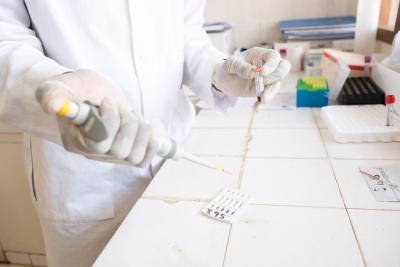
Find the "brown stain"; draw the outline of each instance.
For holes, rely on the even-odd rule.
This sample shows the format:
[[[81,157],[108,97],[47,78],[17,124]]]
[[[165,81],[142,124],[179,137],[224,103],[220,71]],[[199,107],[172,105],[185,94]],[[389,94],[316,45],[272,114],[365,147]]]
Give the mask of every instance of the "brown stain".
[[[247,130],[245,141],[244,152],[242,157],[242,161],[240,171],[236,188],[239,189],[241,188],[244,172],[245,165],[248,154],[249,148],[249,146],[253,138],[252,134],[252,130],[254,122],[255,113],[259,111],[260,108],[262,103],[258,100],[253,106],[251,115],[249,123]]]

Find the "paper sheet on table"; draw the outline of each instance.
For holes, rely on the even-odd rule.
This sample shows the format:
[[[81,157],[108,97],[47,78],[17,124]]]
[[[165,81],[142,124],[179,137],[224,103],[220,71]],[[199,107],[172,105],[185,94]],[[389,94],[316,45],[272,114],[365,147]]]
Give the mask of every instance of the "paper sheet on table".
[[[389,166],[363,169],[360,169],[360,171],[363,175],[371,191],[375,198],[379,202],[400,202],[400,165],[393,165]]]

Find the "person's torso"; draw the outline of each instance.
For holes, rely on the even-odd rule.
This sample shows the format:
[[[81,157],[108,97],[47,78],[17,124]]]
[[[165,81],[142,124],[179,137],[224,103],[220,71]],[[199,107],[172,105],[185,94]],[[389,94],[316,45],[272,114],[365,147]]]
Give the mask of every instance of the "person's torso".
[[[180,141],[187,132],[194,115],[193,108],[181,90],[184,59],[184,0],[167,1],[163,0],[152,1],[136,0],[87,0],[73,1],[51,0],[24,0],[32,21],[32,26],[41,40],[46,54],[60,64],[72,69],[89,69],[99,72],[107,77],[123,90],[127,99],[134,109],[142,113],[148,123],[161,123],[167,134]],[[133,168],[91,161],[73,153],[66,153],[65,149],[41,139],[33,138],[28,147],[34,151],[28,153],[28,159],[33,154],[33,161],[27,160],[28,165],[32,162],[36,178],[36,194],[41,198],[43,217],[56,221],[73,220],[80,221],[106,219],[114,215],[112,199],[116,196],[115,190],[136,186],[134,179],[150,176],[150,170],[139,171]]]
[[[163,0],[150,1],[136,0],[98,0],[94,2],[90,0],[69,1],[55,0],[25,0],[32,21],[33,27],[41,40],[46,54],[64,66],[74,69],[86,68],[94,70],[106,76],[123,90],[128,100],[135,110],[142,113],[148,122],[158,121],[162,123],[168,133],[174,135],[179,126],[174,126],[173,119],[177,113],[181,113],[180,106],[183,94],[181,89],[183,72],[184,56],[184,0],[167,1]]]

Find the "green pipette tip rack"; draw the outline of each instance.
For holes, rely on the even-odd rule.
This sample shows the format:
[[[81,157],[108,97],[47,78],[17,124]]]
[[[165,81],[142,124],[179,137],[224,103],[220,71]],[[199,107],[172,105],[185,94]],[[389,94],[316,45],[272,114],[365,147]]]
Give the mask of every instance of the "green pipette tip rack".
[[[325,78],[321,76],[314,77],[305,77],[302,79],[298,80],[297,85],[297,94],[296,98],[297,102],[297,107],[320,107],[327,106],[328,102],[329,90],[327,82]]]

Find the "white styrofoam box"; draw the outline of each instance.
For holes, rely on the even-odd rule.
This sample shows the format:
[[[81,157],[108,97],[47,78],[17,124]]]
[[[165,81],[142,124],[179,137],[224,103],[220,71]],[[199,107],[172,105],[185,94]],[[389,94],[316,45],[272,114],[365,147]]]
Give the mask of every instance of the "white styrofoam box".
[[[193,129],[189,134],[185,140],[183,146],[187,152],[197,155],[212,156],[240,156],[243,154],[246,131],[246,129]]]
[[[326,158],[327,155],[318,129],[254,129],[252,132],[252,139],[249,146],[248,157],[266,157],[289,158]]]
[[[392,143],[336,143],[333,137],[327,129],[321,129],[321,133],[323,137],[325,145],[330,158],[335,159],[396,159],[400,159],[400,142]]]
[[[165,163],[144,193],[144,197],[161,197],[185,199],[197,199],[208,200],[212,199],[221,188],[230,188],[235,187],[242,160],[242,157],[202,157],[203,159],[220,166],[225,169],[233,173],[233,175],[206,168],[184,160],[175,161],[170,160]]]
[[[47,266],[46,256],[44,255],[39,255],[31,254],[30,256],[32,264],[32,265],[37,266]]]
[[[387,94],[385,95],[395,95],[396,99],[396,102],[395,107],[398,113],[399,111],[400,113],[400,91],[399,87],[400,81],[400,73],[398,73],[394,71],[382,64],[378,62],[373,66],[372,71],[372,78],[375,83]]]
[[[400,211],[359,210],[349,210],[350,215],[354,229],[356,235],[368,267],[398,267],[400,262],[400,255],[399,251],[400,243]]]
[[[333,167],[346,207],[350,208],[365,209],[377,209],[400,210],[400,202],[377,202],[374,197],[363,176],[358,169],[367,169],[373,167],[381,167],[396,164],[400,164],[400,161],[376,160],[332,160]]]
[[[317,128],[311,109],[306,108],[304,109],[292,109],[275,111],[271,110],[264,110],[262,109],[255,114],[253,128],[293,128],[297,129],[306,128]]]
[[[12,263],[15,264],[19,264],[30,265],[31,263],[30,259],[29,254],[26,253],[16,252],[7,251],[6,254],[7,260]]]
[[[259,158],[255,159],[251,158],[246,160],[245,170],[242,182],[241,190],[254,196],[252,203],[263,204],[300,206],[329,207],[334,207],[343,208],[343,204],[336,181],[328,160],[320,159],[263,159]]]
[[[248,128],[252,111],[251,108],[236,108],[223,113],[216,110],[204,110],[200,111],[193,125],[193,129],[200,128]]]
[[[361,105],[357,106],[330,106],[322,108],[321,116],[324,122],[327,126],[330,132],[336,141],[342,143],[352,143],[375,142],[389,142],[400,141],[400,118],[396,116],[393,116],[394,126],[390,127],[386,126],[387,112],[387,108],[383,105]]]
[[[97,260],[93,266],[98,267],[123,266],[222,266],[227,241],[229,233],[229,225],[208,218],[199,212],[206,203],[188,202],[172,202],[149,200],[142,199],[138,201]]]
[[[226,255],[225,266],[234,267],[249,266],[253,267],[276,266],[315,267],[326,266],[357,267],[364,266],[346,211],[342,209],[316,208],[273,206],[260,206],[250,205],[237,223],[232,226],[230,239]]]

